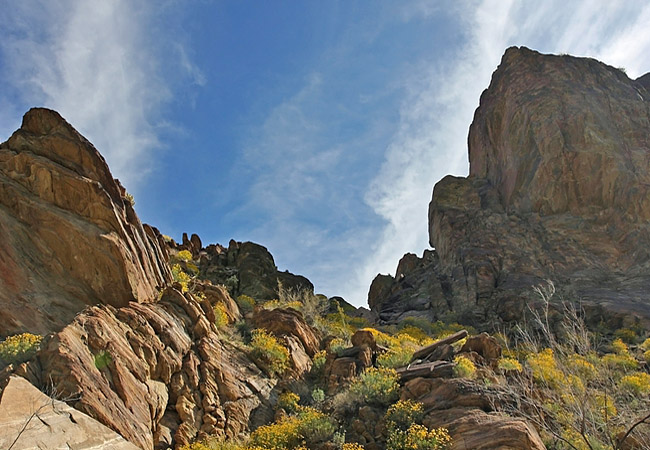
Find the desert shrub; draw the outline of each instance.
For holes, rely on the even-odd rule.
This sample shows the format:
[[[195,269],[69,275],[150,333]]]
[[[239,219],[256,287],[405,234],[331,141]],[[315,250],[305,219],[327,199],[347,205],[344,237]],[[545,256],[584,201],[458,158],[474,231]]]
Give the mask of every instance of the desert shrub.
[[[531,370],[535,381],[544,385],[555,387],[562,381],[564,377],[562,372],[558,368],[557,363],[555,359],[553,350],[549,348],[545,348],[542,352],[529,355],[527,363]]]
[[[300,407],[295,415],[288,416],[275,423],[259,427],[251,434],[249,444],[251,446],[255,446],[267,449],[280,450],[290,450],[295,449],[305,444],[311,444],[325,441],[333,436],[336,428],[331,419],[321,412],[313,408],[305,407]]]
[[[457,364],[453,367],[454,376],[464,378],[473,378],[476,373],[476,368],[473,362],[468,358],[464,356],[460,355],[455,357],[453,361]]]
[[[236,302],[240,310],[244,313],[251,312],[254,308],[256,303],[254,299],[251,297],[247,295],[241,294],[243,295],[239,295],[236,299]]]
[[[325,399],[325,394],[323,390],[319,388],[316,388],[312,390],[311,395],[313,403],[317,404],[322,403]]]
[[[399,429],[400,430],[407,430],[413,423],[420,423],[424,415],[424,409],[422,403],[411,400],[400,400],[388,408],[385,417],[385,421],[389,430]]]
[[[289,366],[289,354],[288,349],[284,346],[272,335],[263,329],[256,329],[251,332],[251,355],[255,362],[270,376],[277,376],[282,374]]]
[[[623,389],[635,395],[645,395],[650,393],[650,375],[646,373],[642,372],[634,372],[634,373],[623,376],[620,381],[619,384]]]
[[[99,370],[101,370],[106,367],[112,362],[112,358],[111,354],[107,350],[103,350],[94,356],[94,363],[95,367]]]
[[[369,321],[366,319],[362,317],[350,317],[347,322],[348,322],[349,327],[354,331],[364,328],[369,326]]]
[[[319,373],[323,370],[326,362],[327,357],[327,353],[325,350],[321,350],[314,355],[312,359],[312,372]]]
[[[534,380],[533,384],[525,373],[511,379],[506,387],[517,401],[510,404],[494,405],[503,412],[523,416],[537,428],[549,448],[587,450],[607,449],[618,450],[631,444],[626,439],[631,437],[638,442],[650,442],[650,397],[642,392],[650,392],[650,375],[640,372],[631,372],[639,365],[625,343],[620,337],[612,342],[613,353],[600,356],[592,349],[593,336],[586,327],[580,309],[564,304],[560,321],[551,326],[549,322],[549,304],[555,289],[550,285],[535,291],[542,297],[542,310],[531,310],[532,322],[526,329],[520,328],[517,338],[519,345],[527,354],[526,363]]]
[[[397,336],[405,335],[410,337],[421,346],[430,345],[428,344],[433,343],[433,339],[422,329],[418,327],[414,326],[406,326],[398,330]]]
[[[498,368],[503,371],[510,372],[522,372],[522,367],[521,363],[517,360],[513,358],[501,357],[498,362]]]
[[[134,207],[136,202],[133,195],[127,192],[126,191],[124,198],[124,200],[130,204],[132,208],[133,207]]]
[[[397,399],[399,392],[398,375],[394,369],[378,368],[371,367],[367,369],[357,378],[353,382],[350,387],[351,392],[357,395],[367,403],[382,405],[388,405]]]
[[[298,407],[298,404],[300,400],[300,396],[292,392],[285,392],[279,396],[278,401],[278,407],[281,408],[290,413],[297,411]]]
[[[16,335],[10,336],[0,343],[0,357],[6,364],[20,364],[30,359],[39,350],[42,339],[42,336],[29,333],[23,333]]]
[[[188,292],[189,288],[189,284],[192,279],[187,273],[183,271],[182,267],[178,264],[174,264],[172,267],[172,274],[173,280],[181,285],[183,292]]]
[[[406,449],[413,450],[441,450],[447,448],[451,444],[451,439],[446,429],[442,428],[429,430],[426,426],[416,424],[412,424],[407,430],[394,429],[389,432],[388,438],[386,444],[386,450],[402,450]]]
[[[343,449],[341,450],[364,450],[364,448],[361,444],[355,443],[344,443],[341,448]]]
[[[392,348],[388,351],[382,354],[377,357],[377,362],[380,367],[389,368],[396,368],[403,367],[409,364],[413,355],[414,351],[413,349],[406,349],[402,347]]]
[[[213,308],[214,313],[215,317],[215,326],[218,328],[222,328],[227,325],[228,325],[229,321],[228,315],[225,306],[221,303],[217,303]]]
[[[182,250],[177,253],[176,258],[181,261],[188,262],[193,260],[192,255],[190,251],[186,250]]]
[[[348,347],[349,343],[345,340],[341,338],[336,338],[332,340],[329,343],[328,347],[331,352],[337,354],[342,350]]]
[[[627,328],[622,328],[614,331],[614,336],[618,338],[624,342],[628,344],[633,344],[638,340],[637,334],[634,330]]]

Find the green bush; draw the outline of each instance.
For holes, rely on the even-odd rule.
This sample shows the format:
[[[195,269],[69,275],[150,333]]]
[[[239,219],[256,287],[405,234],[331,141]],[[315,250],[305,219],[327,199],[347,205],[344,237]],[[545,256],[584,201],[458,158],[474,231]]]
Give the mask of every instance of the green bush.
[[[94,363],[97,369],[101,370],[106,367],[112,362],[112,358],[111,354],[107,350],[103,350],[94,356]]]
[[[0,357],[6,364],[19,364],[31,359],[39,349],[42,340],[42,336],[29,333],[24,333],[7,337],[4,341],[0,343]]]
[[[351,391],[368,403],[383,405],[388,405],[397,399],[399,392],[398,375],[394,369],[380,368],[374,368],[372,367],[367,369],[357,378],[353,382],[350,387]]]
[[[256,303],[254,299],[247,295],[242,294],[237,297],[236,302],[241,312],[245,313],[253,311]]]
[[[275,337],[263,329],[254,329],[251,334],[251,355],[255,362],[270,376],[277,376],[283,374],[289,366],[289,353],[287,348],[278,342]]]

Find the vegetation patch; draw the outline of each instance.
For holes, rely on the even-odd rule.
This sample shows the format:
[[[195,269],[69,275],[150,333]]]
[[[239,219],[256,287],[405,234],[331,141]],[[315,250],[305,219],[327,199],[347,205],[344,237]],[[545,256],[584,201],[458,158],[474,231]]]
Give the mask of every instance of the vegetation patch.
[[[4,341],[0,342],[0,357],[6,364],[20,364],[32,358],[39,349],[42,341],[42,336],[29,333],[24,333],[7,337]]]

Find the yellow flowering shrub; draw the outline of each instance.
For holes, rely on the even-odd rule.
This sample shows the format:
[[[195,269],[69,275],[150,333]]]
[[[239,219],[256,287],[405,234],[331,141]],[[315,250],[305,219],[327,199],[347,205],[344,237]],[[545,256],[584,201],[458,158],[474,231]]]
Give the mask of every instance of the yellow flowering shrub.
[[[414,353],[414,349],[407,349],[401,346],[396,348],[390,348],[387,352],[380,354],[377,358],[377,363],[380,367],[389,368],[398,368],[403,367],[409,364],[411,360]]]
[[[634,372],[634,373],[626,375],[620,380],[619,385],[625,390],[635,395],[644,395],[650,393],[650,375],[646,373],[642,372]]]
[[[183,293],[189,291],[189,283],[192,278],[186,273],[183,270],[179,264],[174,264],[172,267],[172,274],[173,280],[181,285]]]
[[[386,444],[386,450],[440,450],[450,447],[451,439],[446,429],[442,428],[429,430],[426,426],[416,424],[412,424],[407,430],[394,429],[389,434]]]
[[[453,369],[455,377],[466,378],[473,378],[476,373],[476,368],[473,362],[468,358],[464,356],[460,355],[455,357],[454,361],[456,364]]]
[[[215,325],[218,329],[228,325],[229,321],[225,306],[221,303],[217,303],[213,308],[215,316]]]
[[[531,368],[535,381],[549,386],[556,387],[564,377],[563,373],[558,368],[552,349],[548,348],[541,352],[529,355],[527,361],[528,366]]]
[[[628,353],[610,353],[603,356],[601,360],[604,364],[612,369],[621,370],[635,370],[638,366],[638,362],[633,356]]]
[[[298,404],[300,400],[300,396],[292,392],[285,392],[279,396],[278,401],[278,407],[283,409],[289,412],[295,412],[298,408]]]
[[[390,406],[385,415],[385,421],[389,430],[397,429],[406,430],[414,423],[419,423],[422,419],[424,415],[424,408],[422,403],[408,399],[406,400],[400,400],[391,406]]]
[[[396,400],[399,394],[399,385],[397,372],[393,369],[371,367],[367,369],[357,378],[353,382],[350,387],[351,391],[368,403],[383,405],[387,405]]]
[[[629,350],[626,344],[619,337],[612,342],[612,346],[616,354],[628,354]]]
[[[180,251],[179,251],[177,255],[176,254],[177,259],[185,262],[188,262],[192,260],[192,255],[190,251],[186,250],[182,250]]]
[[[296,414],[286,417],[275,423],[259,427],[251,434],[250,438],[249,445],[274,450],[297,450],[307,444],[323,442],[331,438],[336,429],[331,419],[321,412],[313,408],[307,407],[299,407]]]
[[[0,343],[0,357],[6,364],[19,364],[28,360],[38,351],[42,340],[42,336],[29,333],[24,333],[7,337],[4,341]]]
[[[501,371],[508,372],[522,372],[522,365],[517,359],[505,357],[501,357],[498,362],[498,367]]]
[[[567,363],[568,364],[568,368],[582,379],[586,381],[590,381],[594,379],[597,375],[597,371],[595,366],[583,356],[578,354],[574,354],[569,356]]]
[[[287,348],[280,343],[274,336],[263,329],[254,329],[251,334],[251,355],[254,360],[262,369],[266,371],[269,376],[274,376],[281,375],[289,366],[289,353]]]
[[[244,313],[251,312],[254,308],[256,303],[254,299],[251,297],[247,295],[242,294],[237,297],[236,302],[240,310]]]
[[[312,373],[317,374],[323,371],[326,361],[327,357],[327,353],[325,350],[321,350],[314,355],[312,359],[312,367],[311,369]]]
[[[364,448],[361,444],[355,443],[344,443],[342,447],[342,450],[364,450]]]

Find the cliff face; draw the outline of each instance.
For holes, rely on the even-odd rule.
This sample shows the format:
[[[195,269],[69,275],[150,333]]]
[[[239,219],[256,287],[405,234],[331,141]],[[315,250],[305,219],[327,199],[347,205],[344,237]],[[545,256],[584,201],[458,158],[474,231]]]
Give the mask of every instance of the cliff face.
[[[650,255],[648,251],[650,240],[650,93],[647,89],[647,76],[631,81],[623,72],[592,59],[540,54],[525,48],[508,48],[492,78],[489,88],[483,93],[469,133],[470,176],[463,178],[447,176],[435,186],[429,209],[429,236],[434,252],[427,251],[422,259],[408,254],[402,261],[396,279],[377,278],[375,283],[370,305],[388,322],[412,315],[431,319],[451,317],[481,326],[520,319],[531,297],[531,287],[551,279],[567,300],[581,300],[592,320],[604,320],[620,326],[623,320],[650,319]]]
[[[87,305],[100,304],[124,306],[131,301],[144,302],[155,299],[159,289],[171,279],[166,262],[167,257],[158,230],[141,224],[126,196],[125,190],[112,176],[104,160],[94,147],[56,112],[41,108],[31,109],[24,117],[22,125],[7,142],[0,145],[0,281],[3,287],[0,291],[0,337],[26,331],[43,334],[60,329]]]

